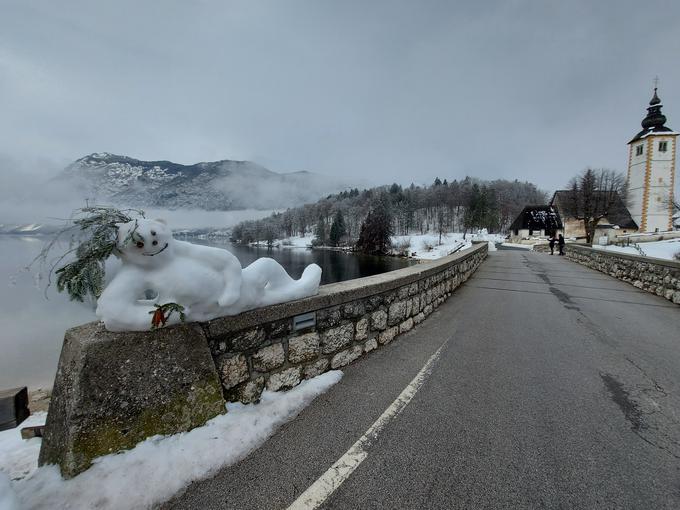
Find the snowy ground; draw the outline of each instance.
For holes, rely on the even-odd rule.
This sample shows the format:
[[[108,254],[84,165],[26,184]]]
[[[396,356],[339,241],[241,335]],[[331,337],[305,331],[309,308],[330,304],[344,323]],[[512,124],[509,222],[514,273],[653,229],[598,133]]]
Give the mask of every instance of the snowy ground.
[[[423,260],[434,260],[448,255],[452,253],[470,248],[472,245],[472,241],[488,241],[490,251],[495,250],[495,242],[503,242],[505,236],[498,234],[488,234],[484,232],[483,233],[469,234],[463,239],[464,235],[461,233],[452,233],[442,234],[441,239],[441,244],[439,244],[439,234],[432,233],[421,235],[392,236],[393,252],[397,253],[402,252],[408,252],[410,257]]]
[[[489,241],[489,247],[491,251],[495,250],[495,243],[504,242],[505,236],[498,234],[489,234],[483,232],[474,234],[468,234],[464,240],[462,233],[451,233],[443,234],[439,245],[439,234],[434,233],[392,236],[393,254],[408,253],[409,257],[425,260],[434,260],[471,247],[471,241]],[[278,239],[273,242],[273,247],[280,248],[310,248],[315,237],[311,233],[304,236],[295,236],[283,239]],[[250,243],[255,246],[266,246],[266,242]]]
[[[615,252],[631,254],[671,260],[678,260],[673,257],[677,254],[680,254],[680,239],[672,239],[670,240],[649,242],[637,243],[626,247],[613,245],[605,246],[593,245],[593,248],[598,249]]]
[[[276,248],[308,248],[312,246],[312,242],[315,237],[313,234],[309,233],[304,236],[294,236],[283,239],[278,239],[273,241],[272,246]],[[266,241],[255,242],[249,244],[252,246],[260,246],[267,247],[268,245]]]
[[[228,412],[189,432],[168,436],[154,436],[139,444],[132,450],[99,458],[90,469],[70,480],[63,480],[56,466],[36,467],[41,439],[21,440],[19,431],[22,426],[42,424],[46,418],[45,412],[31,417],[18,428],[0,432],[0,510],[55,509],[135,509],[148,508],[170,498],[194,480],[206,478],[223,466],[234,464],[265,442],[282,424],[295,417],[316,397],[325,392],[342,378],[342,371],[332,371],[309,380],[286,392],[264,392],[259,405],[228,404]]]

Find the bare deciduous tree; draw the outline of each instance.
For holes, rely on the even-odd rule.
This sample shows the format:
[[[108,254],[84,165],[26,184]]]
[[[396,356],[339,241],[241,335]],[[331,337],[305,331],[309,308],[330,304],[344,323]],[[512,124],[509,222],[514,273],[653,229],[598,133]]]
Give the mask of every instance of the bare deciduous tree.
[[[604,218],[608,217],[613,209],[621,200],[625,201],[626,189],[626,181],[623,174],[609,169],[594,169],[588,168],[579,175],[571,179],[569,183],[569,195],[570,214],[574,217],[583,221],[587,242],[592,243],[597,225]]]

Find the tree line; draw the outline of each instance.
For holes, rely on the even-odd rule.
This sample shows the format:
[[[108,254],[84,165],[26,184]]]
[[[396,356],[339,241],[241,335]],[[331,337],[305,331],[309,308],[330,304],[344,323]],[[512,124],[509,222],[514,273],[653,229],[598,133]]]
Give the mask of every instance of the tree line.
[[[437,178],[430,186],[417,186],[413,184],[407,187],[395,184],[362,190],[354,189],[330,195],[314,203],[276,213],[264,219],[243,222],[232,228],[232,237],[235,241],[246,243],[259,241],[270,243],[277,239],[314,233],[316,244],[336,246],[356,245],[359,240],[374,239],[367,244],[376,244],[375,239],[385,237],[383,232],[373,232],[379,225],[391,235],[406,235],[442,232],[469,232],[479,229],[486,229],[490,232],[504,232],[526,204],[544,204],[547,198],[545,193],[529,182],[501,180],[487,181],[467,177],[462,180],[447,181]],[[364,251],[379,251],[377,248]]]

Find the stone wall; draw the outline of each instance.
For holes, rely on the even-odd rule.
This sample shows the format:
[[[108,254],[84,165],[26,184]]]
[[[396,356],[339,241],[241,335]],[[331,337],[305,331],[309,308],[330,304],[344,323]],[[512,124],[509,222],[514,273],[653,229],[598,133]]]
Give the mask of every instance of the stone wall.
[[[482,243],[465,252],[427,263],[370,277],[323,286],[317,296],[249,312],[233,317],[221,318],[202,324],[228,401],[254,402],[258,400],[264,388],[274,391],[293,387],[303,380],[346,365],[408,331],[421,322],[449,297],[454,290],[468,279],[487,255],[488,243]],[[300,330],[294,330],[294,316],[311,313],[316,323]]]
[[[565,247],[565,256],[569,259],[629,283],[638,288],[665,298],[680,305],[680,262],[601,250],[582,245],[568,244]],[[536,251],[546,251],[542,248]]]
[[[460,285],[469,278],[487,255],[488,244],[484,242],[463,253],[396,271],[321,287],[319,295],[200,323],[183,324],[148,332],[113,333],[106,331],[100,323],[92,323],[67,330],[60,358],[39,459],[40,464],[57,464],[65,477],[74,476],[88,468],[96,457],[126,449],[151,436],[187,431],[226,411],[225,401],[257,402],[265,387],[274,391],[291,388],[302,380],[345,365],[391,341],[424,320]]]

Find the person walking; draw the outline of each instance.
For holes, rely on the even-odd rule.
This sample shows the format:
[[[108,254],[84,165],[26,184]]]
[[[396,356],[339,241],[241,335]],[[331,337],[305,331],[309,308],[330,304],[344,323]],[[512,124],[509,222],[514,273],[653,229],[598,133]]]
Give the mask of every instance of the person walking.
[[[554,250],[556,239],[554,234],[552,234],[549,240],[550,254],[553,255],[554,255]]]
[[[559,248],[559,255],[562,256],[564,255],[564,251],[565,241],[564,236],[561,234],[559,234],[558,244]]]

